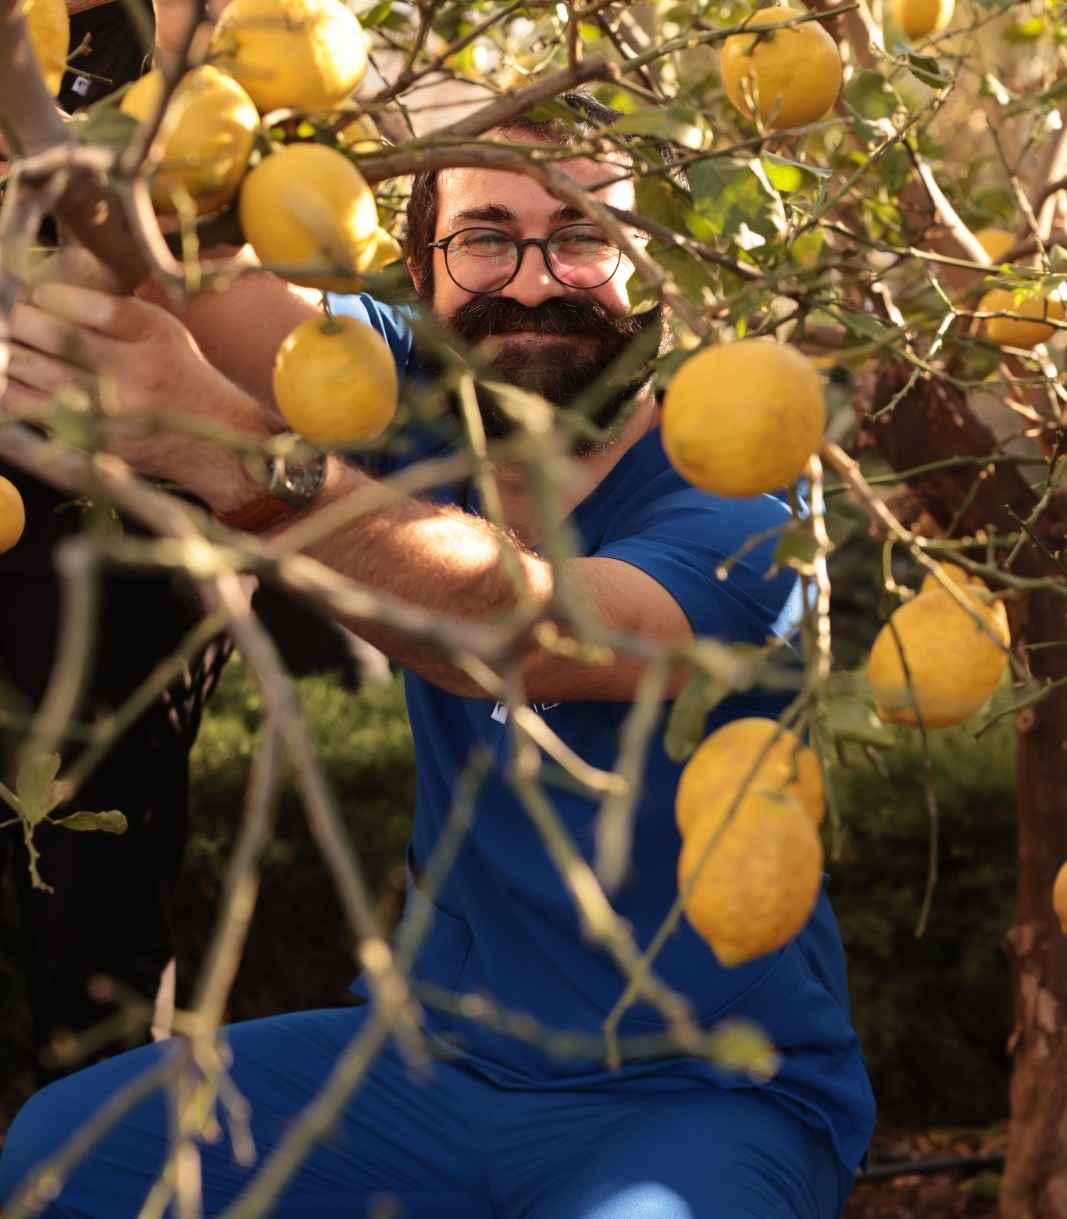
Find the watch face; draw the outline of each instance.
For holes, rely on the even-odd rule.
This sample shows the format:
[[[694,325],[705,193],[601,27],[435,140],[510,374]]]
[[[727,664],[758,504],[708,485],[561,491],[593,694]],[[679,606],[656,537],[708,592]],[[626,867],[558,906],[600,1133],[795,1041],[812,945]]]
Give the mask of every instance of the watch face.
[[[304,460],[279,460],[271,462],[270,492],[295,504],[304,504],[315,498],[324,487],[326,471],[326,457],[321,453]]]

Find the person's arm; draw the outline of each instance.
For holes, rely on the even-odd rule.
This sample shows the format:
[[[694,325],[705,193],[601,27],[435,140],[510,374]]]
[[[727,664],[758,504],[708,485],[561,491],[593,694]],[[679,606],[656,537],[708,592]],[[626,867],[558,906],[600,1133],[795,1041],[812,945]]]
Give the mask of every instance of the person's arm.
[[[499,620],[526,598],[547,608],[554,594],[553,567],[481,518],[407,498],[364,516],[305,552],[351,579],[427,609],[463,619],[488,622]],[[676,601],[657,581],[624,561],[596,557],[572,559],[561,565],[569,596],[602,626],[653,641],[683,641],[692,638],[690,624]],[[539,702],[578,700],[631,700],[646,666],[642,660],[618,651],[604,664],[584,663],[538,646],[530,640],[522,662],[522,684],[527,699]],[[438,651],[378,622],[350,619],[344,624],[407,668],[451,692],[472,698],[487,693]],[[306,515],[312,515],[335,500],[373,482],[366,474],[331,458],[326,489]],[[509,570],[521,572],[521,588]]]
[[[273,411],[271,380],[274,358],[281,343],[293,328],[308,318],[321,315],[320,294],[289,284],[276,276],[256,270],[237,275],[224,290],[202,292],[182,305],[173,305],[162,288],[150,281],[136,292],[141,299],[165,309],[182,322],[209,362],[221,373]],[[232,247],[204,251],[205,259],[238,254]]]
[[[140,300],[55,284],[39,290],[38,305],[18,305],[12,316],[10,384],[2,406],[14,414],[39,410],[59,385],[105,372],[113,380],[120,409],[169,409],[217,419],[229,426],[265,436],[271,430],[262,407],[214,369],[181,325],[163,311]],[[358,520],[309,551],[313,556],[340,573],[429,610],[475,621],[493,621],[514,607],[520,599],[503,556],[507,549],[523,576],[525,594],[546,605],[553,594],[551,566],[478,518],[405,498]],[[686,615],[660,584],[629,564],[611,559],[582,558],[566,564],[568,588],[607,626],[653,639],[687,639],[692,635]],[[232,512],[260,494],[238,458],[217,445],[175,434],[124,442],[119,454],[146,473],[175,480],[220,513]],[[530,643],[523,662],[524,691],[531,700],[632,699],[644,665],[621,653],[604,665],[581,665]],[[455,693],[477,696],[487,693],[437,652],[377,623],[357,621],[346,624],[399,662]],[[326,490],[312,512],[371,480],[342,461],[331,458]]]

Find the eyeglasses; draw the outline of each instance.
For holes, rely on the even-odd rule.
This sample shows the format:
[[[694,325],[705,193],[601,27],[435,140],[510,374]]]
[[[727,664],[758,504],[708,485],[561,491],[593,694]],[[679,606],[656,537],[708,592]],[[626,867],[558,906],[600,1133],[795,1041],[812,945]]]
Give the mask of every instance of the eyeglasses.
[[[596,227],[587,225],[571,225],[558,230],[549,238],[516,239],[498,229],[473,227],[460,230],[430,244],[431,248],[443,250],[447,272],[454,283],[463,290],[474,294],[495,292],[504,288],[518,275],[527,246],[535,246],[541,250],[548,272],[562,285],[574,288],[589,289],[601,286],[611,280],[622,260],[622,251]]]

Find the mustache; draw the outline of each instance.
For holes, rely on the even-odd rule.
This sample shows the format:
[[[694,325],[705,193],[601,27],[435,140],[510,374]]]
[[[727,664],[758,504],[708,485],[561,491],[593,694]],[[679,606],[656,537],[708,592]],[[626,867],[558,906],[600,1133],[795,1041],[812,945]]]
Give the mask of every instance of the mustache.
[[[581,337],[615,341],[635,337],[642,330],[642,319],[638,317],[615,317],[598,302],[589,299],[559,297],[550,299],[532,308],[508,297],[483,296],[475,298],[461,306],[450,319],[451,328],[470,345],[490,336],[503,335],[525,330],[535,331],[549,337]]]

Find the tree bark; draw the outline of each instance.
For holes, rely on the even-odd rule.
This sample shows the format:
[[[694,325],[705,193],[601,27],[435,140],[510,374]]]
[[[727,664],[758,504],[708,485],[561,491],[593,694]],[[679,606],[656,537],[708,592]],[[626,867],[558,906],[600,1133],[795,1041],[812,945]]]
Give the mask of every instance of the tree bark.
[[[1009,1146],[1000,1203],[1002,1219],[1067,1219],[1067,943],[1050,901],[1056,871],[1067,857],[1067,686],[1017,714],[1018,744],[1017,821],[1019,866],[1016,918],[1004,941],[1012,963],[1015,1021],[1008,1049],[1014,1055]],[[882,454],[898,470],[952,456],[982,456],[995,452],[995,439],[970,411],[963,394],[947,383],[920,380],[885,417],[866,426]],[[912,479],[909,484],[941,528],[960,535],[991,527],[1013,533],[1036,505],[1036,495],[1015,466],[1002,465],[979,471],[969,466]],[[1023,649],[1032,676],[1045,682],[1067,678],[1067,598],[1039,589],[1008,600],[1014,647]],[[1067,503],[1062,493],[1054,495],[1033,529],[1044,547],[1058,557],[1067,536]],[[1025,577],[1063,579],[1056,561],[1034,544],[1021,549],[1012,572]],[[884,407],[903,389],[910,371],[894,362],[882,368],[876,385],[875,410]],[[1034,644],[1060,644],[1032,651]]]

